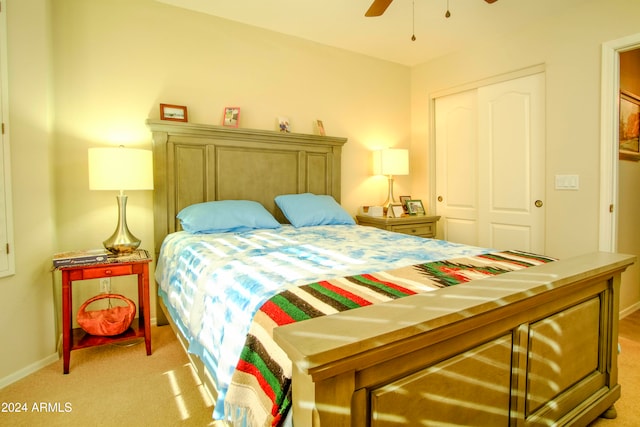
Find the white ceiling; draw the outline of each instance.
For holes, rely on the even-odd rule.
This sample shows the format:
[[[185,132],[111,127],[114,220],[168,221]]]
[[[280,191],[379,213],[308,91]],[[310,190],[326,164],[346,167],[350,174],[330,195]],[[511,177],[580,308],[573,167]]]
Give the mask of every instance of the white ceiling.
[[[520,28],[532,25],[554,14],[561,14],[578,7],[587,0],[499,0],[491,5],[482,0],[395,0],[381,17],[367,17],[363,15],[374,0],[158,0],[164,3],[267,29],[409,66],[419,64],[442,55],[468,47],[474,43],[504,37]],[[451,14],[451,18],[445,18],[447,3]],[[413,22],[413,10],[415,10],[415,30]],[[416,41],[411,41],[411,36],[415,33]]]

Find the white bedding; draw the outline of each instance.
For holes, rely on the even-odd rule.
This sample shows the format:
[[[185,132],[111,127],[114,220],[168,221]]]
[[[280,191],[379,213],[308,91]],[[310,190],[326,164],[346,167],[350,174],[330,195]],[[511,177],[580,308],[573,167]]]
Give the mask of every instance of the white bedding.
[[[300,228],[289,226],[271,230],[259,230],[241,233],[205,234],[173,233],[164,240],[156,269],[156,280],[159,285],[159,292],[177,325],[189,340],[189,350],[203,360],[212,376],[219,394],[213,418],[222,419],[225,411],[224,398],[254,314],[267,299],[281,291],[320,280],[381,271],[427,262],[488,253],[489,249],[466,246],[438,240],[410,236],[357,225],[332,225]]]

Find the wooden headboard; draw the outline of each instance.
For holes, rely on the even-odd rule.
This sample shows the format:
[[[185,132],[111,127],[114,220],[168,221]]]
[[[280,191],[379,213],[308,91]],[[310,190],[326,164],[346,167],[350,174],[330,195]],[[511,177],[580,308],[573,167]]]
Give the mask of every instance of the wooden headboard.
[[[276,195],[308,192],[331,195],[340,203],[341,165],[341,150],[347,139],[342,138],[259,130],[242,129],[200,124],[148,120],[147,124],[153,135],[154,179],[154,229],[155,249],[156,255],[166,235],[181,229],[176,215],[183,208],[195,203],[225,199],[258,201],[281,222],[287,222],[273,201]]]

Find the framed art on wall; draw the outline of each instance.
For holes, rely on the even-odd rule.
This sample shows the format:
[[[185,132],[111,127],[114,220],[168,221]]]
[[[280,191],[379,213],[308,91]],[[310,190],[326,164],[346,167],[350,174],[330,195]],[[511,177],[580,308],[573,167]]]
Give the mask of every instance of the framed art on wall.
[[[168,120],[173,121],[188,122],[187,106],[183,106],[167,104],[160,103],[160,116],[161,120]]]
[[[238,127],[239,123],[240,107],[225,107],[223,119],[223,125],[230,127]]]
[[[621,91],[619,105],[619,153],[620,159],[640,161],[640,97],[626,91]]]

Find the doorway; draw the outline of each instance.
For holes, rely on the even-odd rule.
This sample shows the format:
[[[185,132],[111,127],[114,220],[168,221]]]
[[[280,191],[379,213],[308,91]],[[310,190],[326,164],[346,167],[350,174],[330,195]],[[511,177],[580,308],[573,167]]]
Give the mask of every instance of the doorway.
[[[616,208],[618,203],[618,100],[620,88],[620,66],[619,53],[626,51],[640,48],[640,34],[630,36],[605,43],[602,48],[601,119],[601,143],[600,206],[599,247],[601,251],[613,252],[617,251],[617,233],[618,225]]]
[[[629,234],[637,228],[634,221],[630,226],[627,217],[637,215],[637,209],[632,206],[635,201],[635,182],[629,182],[630,178],[640,167],[640,163],[618,160],[618,135],[619,129],[618,102],[621,85],[621,69],[620,54],[640,48],[640,33],[620,39],[604,43],[602,48],[601,131],[601,171],[599,244],[599,250],[610,252],[622,252],[640,254],[640,249],[635,247],[634,240]],[[621,289],[621,301],[640,301],[640,289],[637,285],[640,281],[640,268],[636,263],[623,274],[623,285]],[[621,317],[640,308],[640,302],[627,307],[621,307]],[[624,229],[625,235],[619,232]],[[627,211],[633,208],[633,212]]]

